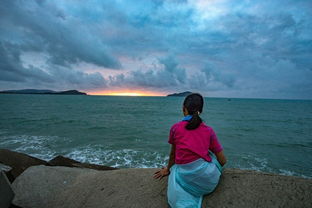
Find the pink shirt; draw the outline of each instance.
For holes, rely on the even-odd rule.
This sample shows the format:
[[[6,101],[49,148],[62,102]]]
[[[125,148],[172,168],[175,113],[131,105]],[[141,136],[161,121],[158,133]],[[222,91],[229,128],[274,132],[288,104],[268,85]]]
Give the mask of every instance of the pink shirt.
[[[168,143],[176,145],[175,158],[175,164],[184,164],[189,163],[200,158],[202,158],[211,163],[211,159],[209,155],[209,150],[216,154],[223,149],[217,138],[217,137],[213,129],[202,122],[199,127],[193,130],[187,130],[185,127],[188,122],[186,121],[180,121],[172,126],[170,130],[169,140]]]

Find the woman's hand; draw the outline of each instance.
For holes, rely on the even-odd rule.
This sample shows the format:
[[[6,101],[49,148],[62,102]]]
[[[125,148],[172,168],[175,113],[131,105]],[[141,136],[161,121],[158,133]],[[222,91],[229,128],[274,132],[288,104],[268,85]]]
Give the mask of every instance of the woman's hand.
[[[154,178],[157,179],[162,179],[164,177],[169,175],[170,173],[169,169],[166,167],[164,167],[158,171],[154,173]]]
[[[225,156],[223,152],[224,151],[221,151],[215,154],[217,158],[217,159],[221,166],[224,166],[227,161]]]

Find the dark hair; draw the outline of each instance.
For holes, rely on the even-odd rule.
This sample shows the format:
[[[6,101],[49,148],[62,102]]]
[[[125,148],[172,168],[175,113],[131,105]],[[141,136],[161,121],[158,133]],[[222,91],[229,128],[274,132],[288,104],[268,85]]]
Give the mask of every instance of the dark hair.
[[[192,130],[197,128],[201,124],[202,120],[199,115],[199,113],[202,113],[204,101],[203,96],[198,93],[192,93],[186,97],[183,103],[184,108],[186,108],[188,112],[192,117],[189,121],[185,128],[189,130]]]

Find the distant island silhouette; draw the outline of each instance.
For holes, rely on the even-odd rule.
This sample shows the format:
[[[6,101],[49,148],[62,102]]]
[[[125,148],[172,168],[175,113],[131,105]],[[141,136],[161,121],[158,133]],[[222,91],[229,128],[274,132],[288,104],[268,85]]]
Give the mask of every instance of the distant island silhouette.
[[[184,97],[190,94],[192,94],[192,92],[188,91],[184,91],[186,92],[176,93],[166,95],[171,97],[172,96],[180,97]]]
[[[58,91],[48,90],[29,89],[23,89],[21,90],[12,90],[0,91],[0,94],[42,94],[59,95],[87,95],[87,93],[77,91],[77,90]]]

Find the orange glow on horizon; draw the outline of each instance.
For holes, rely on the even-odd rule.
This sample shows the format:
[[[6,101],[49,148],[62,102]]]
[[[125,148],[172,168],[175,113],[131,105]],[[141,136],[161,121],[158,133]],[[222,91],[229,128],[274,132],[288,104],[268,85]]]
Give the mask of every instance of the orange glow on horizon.
[[[154,92],[145,91],[137,90],[119,90],[117,91],[102,91],[92,92],[88,92],[89,95],[99,95],[116,96],[163,96],[165,95],[160,93]]]

